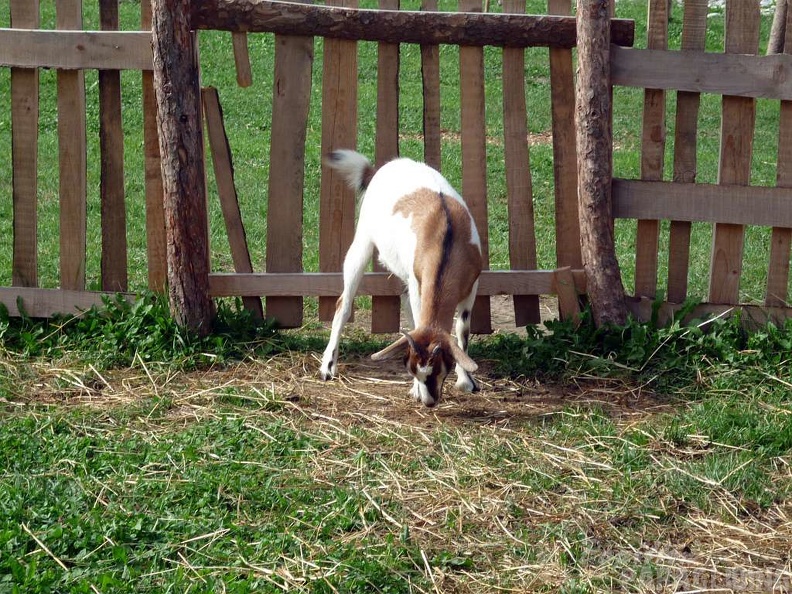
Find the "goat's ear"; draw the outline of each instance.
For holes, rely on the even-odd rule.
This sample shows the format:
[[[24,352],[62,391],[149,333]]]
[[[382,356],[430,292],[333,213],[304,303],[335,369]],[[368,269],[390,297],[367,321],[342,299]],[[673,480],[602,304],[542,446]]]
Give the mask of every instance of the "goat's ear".
[[[387,360],[401,353],[407,345],[408,341],[408,337],[405,334],[384,349],[371,355],[371,359],[375,361]]]
[[[450,349],[456,363],[460,365],[464,370],[470,373],[474,372],[478,369],[478,365],[461,349],[453,338],[449,342]]]

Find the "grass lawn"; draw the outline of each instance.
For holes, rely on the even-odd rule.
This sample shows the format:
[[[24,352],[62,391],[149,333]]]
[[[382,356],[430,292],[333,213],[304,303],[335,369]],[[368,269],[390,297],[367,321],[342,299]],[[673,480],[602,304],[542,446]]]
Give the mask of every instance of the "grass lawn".
[[[481,393],[460,395],[448,384],[442,405],[429,411],[409,400],[407,376],[398,363],[375,365],[367,357],[385,342],[353,327],[342,342],[339,380],[320,383],[316,369],[328,333],[315,322],[300,331],[276,332],[223,301],[215,334],[199,340],[176,327],[162,299],[144,294],[134,305],[111,301],[106,311],[44,322],[0,316],[0,593],[282,592],[405,593],[791,591],[792,325],[745,334],[736,320],[717,320],[657,329],[634,323],[607,332],[550,321],[546,327],[474,339],[470,352],[480,366]],[[262,265],[272,58],[271,36],[251,36],[255,87],[236,89],[229,35],[201,33],[204,83],[220,88],[254,262]],[[547,51],[530,50],[527,64],[532,155],[541,267],[553,267],[551,146],[544,141],[550,129]],[[54,73],[42,72],[40,208],[41,276],[45,287],[57,284],[57,196]],[[145,284],[139,73],[124,73],[131,283],[138,291]],[[619,88],[616,93],[616,175],[637,176],[642,93]],[[455,49],[444,47],[444,172],[459,186],[458,91]],[[404,47],[402,152],[419,158],[420,111],[417,48]],[[502,225],[503,180],[499,178],[498,54],[488,49],[491,219]],[[754,175],[756,184],[773,184],[778,104],[759,101]],[[699,180],[714,181],[717,169],[718,98],[703,98]],[[95,76],[89,73],[90,201],[89,242],[98,242],[98,131]],[[305,230],[315,229],[319,152],[319,105],[314,101],[309,132]],[[750,230],[743,294],[760,298],[767,230]],[[230,259],[215,194],[210,195],[215,269],[228,268]],[[709,237],[702,224],[694,249],[693,292],[705,292]],[[373,45],[361,44],[361,105],[371,103]],[[645,1],[620,0],[617,15],[637,19],[638,46],[645,35]],[[634,223],[620,222],[616,230],[629,286]],[[712,50],[722,47],[723,11],[713,7],[707,41]],[[506,266],[503,231],[491,229],[493,268]],[[370,109],[361,109],[360,148],[372,153]],[[10,283],[10,241],[0,247],[0,284]],[[0,202],[0,231],[10,239],[11,199]],[[305,269],[316,268],[316,237],[306,233]],[[0,160],[0,191],[11,197],[9,160]],[[123,23],[136,23],[140,3],[122,0]],[[10,122],[0,117],[0,150],[10,152]],[[93,249],[87,266],[91,284],[98,287],[98,253]],[[42,0],[46,22],[52,25],[55,3]],[[672,34],[680,35],[680,8],[675,4]],[[96,8],[86,5],[86,22],[95,26]],[[8,87],[9,72],[0,70],[0,90]],[[8,19],[7,0],[0,0],[0,19]],[[543,12],[543,3],[530,1],[528,11]]]

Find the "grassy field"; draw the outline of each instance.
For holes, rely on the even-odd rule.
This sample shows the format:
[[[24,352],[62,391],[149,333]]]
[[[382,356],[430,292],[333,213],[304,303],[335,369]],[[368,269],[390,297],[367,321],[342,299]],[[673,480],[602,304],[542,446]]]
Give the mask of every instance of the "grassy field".
[[[637,324],[606,331],[549,321],[546,327],[474,339],[470,353],[480,365],[481,393],[467,395],[446,387],[446,399],[434,410],[419,408],[407,397],[408,383],[400,364],[374,365],[366,358],[385,342],[352,327],[342,344],[340,379],[325,384],[317,379],[318,359],[328,334],[318,325],[281,333],[222,302],[216,332],[201,340],[177,328],[162,299],[144,294],[134,305],[112,301],[106,310],[48,322],[0,317],[0,594],[214,592],[406,593],[791,592],[792,476],[792,325],[745,334],[736,320],[711,320],[659,329]],[[255,87],[236,89],[228,34],[201,34],[204,83],[219,87],[234,154],[240,196],[256,263],[263,261],[272,44],[268,35],[251,38]],[[57,284],[57,197],[54,73],[42,72],[41,275],[45,285]],[[124,74],[132,285],[139,290],[145,281],[139,74]],[[617,90],[617,175],[637,175],[642,94]],[[456,183],[459,177],[458,102],[454,51],[445,48],[445,170]],[[402,151],[420,157],[417,51],[405,47]],[[550,131],[546,51],[529,51],[530,131],[541,139]],[[759,101],[754,183],[774,183],[776,104]],[[551,147],[538,141],[531,154],[539,228],[552,228]],[[714,181],[717,168],[718,99],[704,98],[699,180]],[[314,229],[319,155],[318,104],[315,100],[311,118],[306,230]],[[746,260],[745,295],[759,298],[767,233],[754,230]],[[90,241],[98,241],[98,124],[94,108],[90,116]],[[216,196],[211,195],[213,252],[218,269],[229,265]],[[489,143],[493,220],[504,220],[496,205],[503,195],[496,139]],[[485,54],[492,85],[491,138],[498,139],[497,51]],[[361,44],[361,103],[370,104],[372,45]],[[637,19],[637,40],[642,44],[645,1],[621,1],[618,15]],[[708,38],[711,50],[722,46],[722,11],[713,9]],[[701,226],[694,270],[706,270],[708,229]],[[629,261],[633,224],[618,224],[621,256]],[[553,267],[554,244],[540,231],[540,266]],[[493,229],[493,263],[506,266],[503,232]],[[11,199],[0,202],[0,233],[10,239]],[[0,284],[10,280],[10,246],[0,246]],[[371,119],[361,122],[360,147],[371,154]],[[121,1],[124,23],[136,23],[138,2]],[[10,197],[9,160],[1,160],[0,191]],[[10,151],[10,122],[0,118],[0,150]],[[306,268],[316,268],[315,236],[306,237]],[[98,286],[98,254],[92,250],[88,277]],[[96,102],[96,79],[88,75],[89,101]],[[53,21],[53,2],[42,0],[48,24]],[[96,23],[95,7],[86,6],[86,21]],[[0,19],[7,18],[7,0],[0,0]],[[0,73],[0,90],[9,85],[6,71]],[[679,36],[679,6],[671,28]],[[531,1],[528,10],[542,12],[542,3]],[[692,284],[703,291],[705,278]]]
[[[407,383],[400,365],[371,365],[365,355],[382,345],[357,332],[344,342],[340,381],[319,383],[315,355],[326,336],[323,332],[275,333],[225,309],[225,330],[203,341],[183,334],[168,318],[166,304],[153,298],[67,323],[2,322],[0,394],[0,592],[412,592],[416,593],[741,591],[786,592],[792,585],[788,546],[792,535],[792,409],[790,405],[792,326],[745,336],[737,323],[724,321],[658,330],[632,324],[615,334],[551,323],[552,334],[500,335],[472,345],[484,389],[474,396],[450,393],[436,410],[419,409],[406,395]]]

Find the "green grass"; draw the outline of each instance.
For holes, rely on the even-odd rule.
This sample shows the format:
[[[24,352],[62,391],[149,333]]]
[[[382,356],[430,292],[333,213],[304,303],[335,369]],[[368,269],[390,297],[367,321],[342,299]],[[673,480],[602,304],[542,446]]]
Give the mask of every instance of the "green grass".
[[[304,357],[326,334],[306,332],[275,335],[252,327],[243,313],[223,309],[224,340],[194,339],[157,317],[166,305],[152,296],[149,307],[86,313],[79,321],[44,324],[18,320],[3,321],[0,402],[0,592],[160,592],[165,591],[300,592],[657,592],[669,582],[724,586],[746,576],[788,584],[792,576],[781,561],[792,533],[788,502],[792,482],[791,325],[747,336],[736,321],[716,322],[703,331],[675,326],[657,330],[636,324],[611,332],[557,323],[541,341],[510,336],[475,343],[474,357],[493,366],[482,396],[446,404],[430,421],[410,402],[385,406],[364,377],[348,378],[355,404],[348,406],[343,386],[294,396],[315,373]],[[112,335],[147,326],[156,337],[124,360]],[[517,385],[526,392],[509,406],[498,396],[497,385]],[[366,337],[345,346],[345,355],[376,348]],[[557,400],[542,395],[566,386]],[[280,368],[298,369],[292,381]]]

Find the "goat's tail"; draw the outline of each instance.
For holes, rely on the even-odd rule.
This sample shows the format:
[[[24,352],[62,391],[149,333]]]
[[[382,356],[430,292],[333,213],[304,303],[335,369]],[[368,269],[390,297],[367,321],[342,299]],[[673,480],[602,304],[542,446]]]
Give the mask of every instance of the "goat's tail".
[[[363,155],[355,151],[348,149],[338,149],[327,154],[325,158],[325,163],[330,167],[340,172],[347,184],[354,190],[359,193],[365,190],[374,174],[375,170],[370,161]]]

